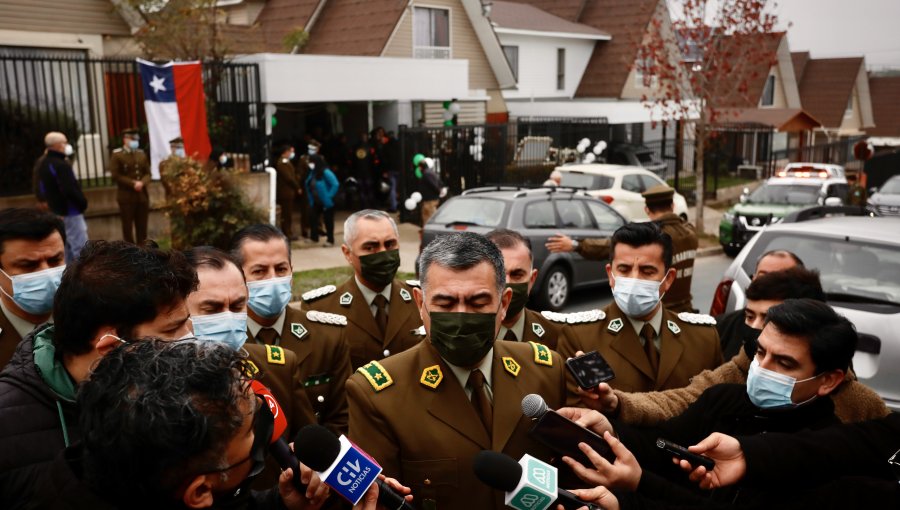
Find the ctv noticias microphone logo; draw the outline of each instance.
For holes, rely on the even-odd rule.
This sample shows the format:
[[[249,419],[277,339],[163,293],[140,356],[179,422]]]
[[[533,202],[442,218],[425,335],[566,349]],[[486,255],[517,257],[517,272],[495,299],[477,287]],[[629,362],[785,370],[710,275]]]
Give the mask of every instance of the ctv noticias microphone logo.
[[[326,471],[322,473],[323,480],[337,493],[355,505],[362,497],[370,485],[375,482],[382,469],[375,461],[354,445],[344,436],[340,436],[341,450],[335,463]]]

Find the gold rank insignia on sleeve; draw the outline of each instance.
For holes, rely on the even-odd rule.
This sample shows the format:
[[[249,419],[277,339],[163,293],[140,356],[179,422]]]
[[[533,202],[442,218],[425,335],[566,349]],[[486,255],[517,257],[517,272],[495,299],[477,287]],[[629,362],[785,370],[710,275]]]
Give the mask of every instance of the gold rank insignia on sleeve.
[[[437,389],[443,379],[443,375],[439,365],[433,365],[424,369],[420,378],[420,383],[432,389]]]
[[[392,385],[393,381],[389,374],[378,361],[372,361],[357,369],[357,372],[361,373],[368,381],[375,391],[379,392]]]
[[[532,346],[534,353],[534,362],[541,365],[553,366],[553,361],[551,352],[549,348],[542,344],[535,342],[529,342]]]
[[[502,362],[505,370],[514,377],[518,376],[520,369],[520,365],[513,358],[508,356],[502,357]]]
[[[246,366],[248,373],[245,375],[247,375],[251,378],[255,377],[259,372],[258,368],[254,362],[248,359],[246,360],[247,366]]]
[[[270,345],[265,345],[266,349],[267,361],[271,364],[285,365],[284,352],[282,348],[278,346]]]

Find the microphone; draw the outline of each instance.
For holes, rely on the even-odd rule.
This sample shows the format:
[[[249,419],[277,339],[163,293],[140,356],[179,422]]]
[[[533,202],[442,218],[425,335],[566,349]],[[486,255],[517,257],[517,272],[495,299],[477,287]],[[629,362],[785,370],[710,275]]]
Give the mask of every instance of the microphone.
[[[615,455],[604,438],[594,432],[579,425],[549,408],[541,396],[534,394],[529,394],[524,397],[521,403],[523,414],[533,419],[535,423],[529,431],[530,435],[558,454],[568,456],[587,466],[594,466],[586,454],[579,449],[578,444],[582,442],[587,444],[599,454],[611,462],[615,462]]]
[[[268,405],[274,419],[274,427],[269,443],[269,451],[282,469],[292,468],[293,472],[292,482],[294,487],[304,495],[308,487],[301,482],[299,465],[297,460],[286,441],[282,437],[288,425],[286,418],[283,411],[277,401],[268,388],[257,380],[251,380],[251,388],[256,395],[263,398]]]
[[[354,505],[358,503],[371,485],[375,482],[379,487],[378,503],[390,510],[415,510],[406,499],[378,477],[382,470],[375,460],[343,435],[339,438],[327,429],[317,424],[310,424],[303,427],[298,433],[294,441],[295,454],[300,461],[318,473],[321,479],[336,492]]]
[[[505,492],[505,505],[518,510],[546,510],[561,505],[566,509],[573,510],[586,507],[590,510],[601,510],[598,506],[580,499],[569,491],[557,487],[557,469],[525,453],[519,462],[502,453],[486,450],[478,453],[474,461],[474,472],[482,482],[494,488]]]

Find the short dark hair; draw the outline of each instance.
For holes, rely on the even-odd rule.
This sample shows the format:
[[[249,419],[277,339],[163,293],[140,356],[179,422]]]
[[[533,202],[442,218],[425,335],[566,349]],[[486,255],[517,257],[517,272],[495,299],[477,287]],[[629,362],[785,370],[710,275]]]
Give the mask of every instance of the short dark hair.
[[[808,342],[812,360],[818,374],[834,370],[847,371],[856,349],[858,338],[854,325],[846,318],[838,314],[828,305],[818,300],[804,298],[802,299],[788,299],[778,305],[771,307],[767,312],[765,324],[772,324],[783,334],[800,337]]]
[[[757,258],[756,267],[758,267],[759,263],[765,258],[771,256],[782,258],[789,258],[793,260],[797,266],[801,267],[805,267],[805,266],[801,259],[794,253],[788,250],[778,249],[774,249],[765,252]]]
[[[246,401],[245,384],[251,371],[245,351],[232,349],[221,343],[189,340],[175,342],[152,339],[119,347],[100,359],[87,381],[78,390],[79,423],[83,434],[83,480],[88,487],[107,496],[110,501],[137,501],[147,508],[171,501],[180,485],[188,478],[223,468],[226,447],[241,427],[244,417],[241,402]]]
[[[530,259],[533,259],[532,244],[529,238],[516,231],[502,228],[500,229],[495,229],[485,234],[485,237],[496,245],[501,250],[515,247],[520,244],[524,245],[528,251]]]
[[[232,255],[217,248],[210,246],[200,246],[194,247],[184,251],[184,254],[189,264],[197,271],[201,268],[209,268],[215,270],[222,270],[228,265],[234,265],[244,277],[241,265],[236,261]]]
[[[23,239],[31,241],[40,241],[47,238],[55,231],[61,235],[64,245],[66,241],[65,227],[61,218],[53,214],[32,208],[8,208],[0,210],[0,256],[4,253],[6,241]]]
[[[67,267],[55,296],[53,312],[54,322],[54,343],[58,352],[77,355],[91,351],[91,342],[100,327],[106,325],[114,326],[119,337],[132,338],[134,328],[139,324],[153,320],[159,313],[185,299],[198,285],[196,273],[181,252],[139,246],[122,241],[93,241],[86,244],[78,260]]]
[[[264,243],[274,239],[282,240],[285,244],[289,261],[291,256],[291,248],[290,241],[282,231],[273,225],[265,223],[259,223],[246,226],[234,234],[231,240],[230,247],[230,252],[233,259],[239,267],[242,267],[244,262],[242,251],[243,244],[248,240],[258,241]]]
[[[461,271],[469,269],[483,262],[489,263],[495,271],[495,283],[498,293],[502,293],[506,283],[506,273],[502,254],[497,246],[482,235],[471,232],[453,232],[438,237],[431,241],[422,252],[419,258],[418,266],[422,289],[426,290],[428,278],[428,269],[434,264],[453,270]]]
[[[663,250],[663,260],[666,270],[672,266],[672,253],[673,249],[671,237],[667,233],[663,232],[657,224],[653,222],[632,222],[622,226],[615,231],[611,239],[610,254],[614,259],[616,246],[620,243],[635,247],[639,247],[652,244],[659,245]]]
[[[752,280],[746,291],[746,299],[751,300],[772,300],[783,301],[787,299],[794,299],[807,298],[825,302],[826,296],[821,285],[819,273],[817,270],[809,270],[799,265],[791,268],[762,275]]]

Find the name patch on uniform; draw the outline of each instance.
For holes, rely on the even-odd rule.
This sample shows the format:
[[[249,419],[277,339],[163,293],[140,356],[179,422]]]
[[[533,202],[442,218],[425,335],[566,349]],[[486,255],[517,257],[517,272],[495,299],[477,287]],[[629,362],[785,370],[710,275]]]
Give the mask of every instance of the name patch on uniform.
[[[291,330],[293,335],[297,337],[297,339],[301,339],[308,334],[308,330],[302,324],[298,323],[291,323]]]
[[[549,348],[542,344],[535,342],[528,342],[532,345],[534,353],[534,362],[541,365],[549,366],[553,367],[553,362],[551,353]]]
[[[532,329],[536,336],[540,338],[545,334],[545,331],[543,327],[538,323],[532,323]]]
[[[282,348],[278,346],[266,345],[267,361],[272,364],[276,364],[283,365],[285,364],[284,352]]]
[[[352,303],[353,297],[349,292],[346,292],[340,296],[339,301],[340,305],[344,306],[348,306]]]
[[[505,370],[509,373],[514,377],[517,377],[520,371],[520,365],[511,357],[506,356],[502,358],[502,362]]]
[[[607,330],[616,334],[623,328],[624,324],[621,318],[616,318],[611,321],[608,325]]]
[[[672,333],[676,335],[680,334],[681,331],[679,326],[674,322],[670,320],[667,320],[667,325],[669,329]]]
[[[443,375],[439,365],[434,365],[424,369],[420,378],[420,383],[432,389],[436,389],[443,380]]]
[[[393,384],[393,380],[387,371],[376,361],[372,361],[357,369],[357,372],[361,373],[368,381],[375,391],[379,392]]]
[[[406,302],[411,302],[412,298],[409,292],[405,289],[400,289],[399,293],[401,298]]]

